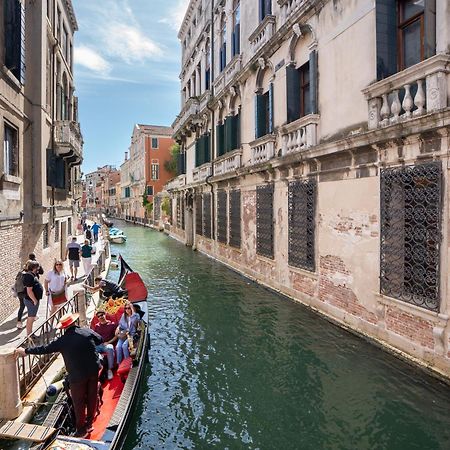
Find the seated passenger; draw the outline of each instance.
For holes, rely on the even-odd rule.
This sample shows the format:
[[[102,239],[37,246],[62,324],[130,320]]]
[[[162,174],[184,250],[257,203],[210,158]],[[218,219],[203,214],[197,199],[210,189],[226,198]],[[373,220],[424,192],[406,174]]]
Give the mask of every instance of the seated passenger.
[[[130,302],[126,302],[124,308],[124,312],[119,322],[118,326],[116,330],[116,335],[118,339],[116,346],[116,352],[117,364],[120,364],[122,360],[127,358],[130,356],[129,345],[130,347],[129,339],[130,337],[132,342],[133,337],[136,333],[137,329],[137,325],[140,320],[139,314],[135,313]]]
[[[115,299],[126,296],[128,292],[124,289],[121,288],[118,284],[106,279],[104,279],[100,276],[97,276],[94,281],[95,285],[93,287],[85,284],[83,286],[90,290],[93,293],[101,290],[102,295],[107,298],[111,297]]]
[[[112,369],[114,366],[114,344],[117,340],[115,333],[116,329],[116,325],[112,322],[106,318],[105,311],[99,310],[95,313],[98,319],[98,323],[95,325],[94,330],[96,332],[103,338],[103,343],[96,346],[97,352],[102,353],[106,353],[108,362],[108,366],[107,377],[109,381],[113,378]]]

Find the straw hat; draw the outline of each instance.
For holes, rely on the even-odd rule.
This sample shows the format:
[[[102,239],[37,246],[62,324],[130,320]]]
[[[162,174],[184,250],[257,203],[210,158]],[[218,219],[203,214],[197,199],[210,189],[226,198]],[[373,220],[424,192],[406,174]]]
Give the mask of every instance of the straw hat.
[[[68,313],[60,318],[59,322],[56,326],[56,328],[60,329],[64,329],[69,327],[71,325],[79,318],[79,314],[77,313]]]

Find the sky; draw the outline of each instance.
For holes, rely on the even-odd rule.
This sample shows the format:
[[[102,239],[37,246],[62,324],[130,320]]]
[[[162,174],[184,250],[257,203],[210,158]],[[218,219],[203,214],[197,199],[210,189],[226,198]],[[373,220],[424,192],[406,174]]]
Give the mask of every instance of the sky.
[[[179,27],[186,11],[188,0],[72,0],[79,28],[75,35],[74,59],[75,94],[79,100],[79,119],[84,142],[82,171],[86,174],[106,164],[114,165],[119,168],[128,149],[133,128],[135,123],[170,126],[179,112],[180,106],[180,82],[179,78],[181,49],[177,36]]]

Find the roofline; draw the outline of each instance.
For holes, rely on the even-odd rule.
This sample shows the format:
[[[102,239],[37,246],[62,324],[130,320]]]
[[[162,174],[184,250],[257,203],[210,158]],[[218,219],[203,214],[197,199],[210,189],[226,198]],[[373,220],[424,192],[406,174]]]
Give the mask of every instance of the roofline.
[[[177,36],[180,41],[181,39],[182,30],[184,26],[187,19],[188,14],[191,8],[193,8],[193,3],[197,1],[195,0],[190,0],[190,1],[186,10],[185,14],[181,23],[179,31]]]
[[[73,7],[72,0],[65,0],[65,4],[68,11],[68,15],[70,19],[72,27],[74,31],[78,31],[78,24],[76,18],[75,12]]]

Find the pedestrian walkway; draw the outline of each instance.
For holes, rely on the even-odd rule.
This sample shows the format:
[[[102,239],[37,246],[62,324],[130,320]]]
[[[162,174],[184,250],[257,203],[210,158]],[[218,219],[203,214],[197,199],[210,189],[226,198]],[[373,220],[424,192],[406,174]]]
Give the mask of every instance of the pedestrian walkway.
[[[0,346],[15,347],[26,338],[26,333],[25,326],[27,314],[25,310],[22,320],[24,328],[20,330],[16,328],[18,306],[14,313],[13,313],[0,324]],[[81,261],[78,270],[76,281],[68,281],[67,296],[68,299],[72,298],[76,289],[81,287],[84,282],[85,276],[83,265]],[[47,298],[44,292],[44,296],[40,302],[38,313],[38,317],[34,323],[33,330],[37,329],[41,325],[45,322],[49,315]],[[101,250],[105,244],[101,234],[97,243],[95,243],[96,251],[92,258],[92,264],[96,263]],[[68,275],[70,280],[70,272],[68,259],[64,263],[64,272]],[[45,268],[44,274],[40,276],[40,281],[44,286],[44,280],[46,275],[51,268]],[[82,245],[84,242],[84,235],[78,235],[76,241]],[[19,304],[18,299],[16,304]]]

